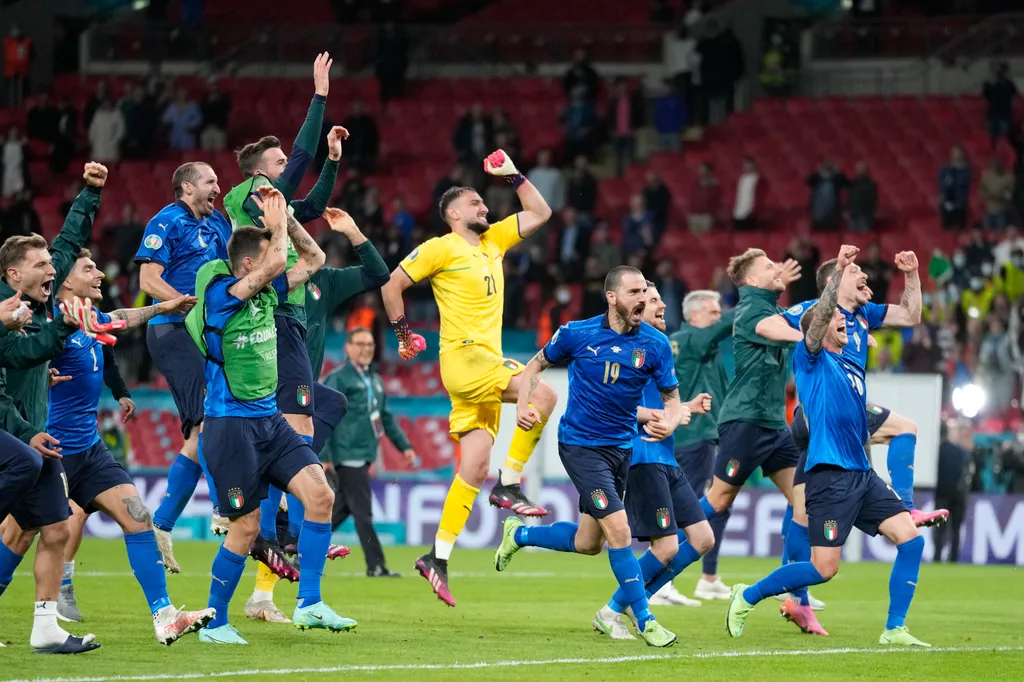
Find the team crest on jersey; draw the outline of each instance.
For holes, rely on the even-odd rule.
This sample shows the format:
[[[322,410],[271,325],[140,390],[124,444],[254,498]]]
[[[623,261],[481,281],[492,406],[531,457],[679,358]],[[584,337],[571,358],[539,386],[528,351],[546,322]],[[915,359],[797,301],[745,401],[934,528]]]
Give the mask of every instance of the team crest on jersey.
[[[235,509],[240,509],[244,504],[244,498],[240,488],[231,488],[228,492],[228,497],[230,505]]]
[[[313,283],[309,283],[307,287],[308,290],[313,299],[318,301],[321,297],[321,292],[319,288]]]
[[[664,529],[668,527],[670,521],[669,512],[667,508],[661,508],[657,510],[657,523],[660,528]]]
[[[602,489],[593,490],[591,497],[595,507],[599,510],[603,510],[607,508],[608,504],[608,500],[605,493]]]
[[[642,367],[645,361],[646,353],[644,349],[634,349],[632,353],[631,362],[633,367],[638,369]]]
[[[867,409],[871,414],[878,415],[883,412],[883,408],[875,404],[868,404]]]
[[[736,476],[740,468],[740,464],[738,460],[734,459],[730,459],[727,464],[726,471],[727,476],[732,477]]]
[[[307,384],[298,386],[296,396],[298,404],[302,407],[308,406],[310,402],[310,388]]]
[[[516,361],[507,359],[503,362],[503,366],[510,371],[514,371],[518,369],[519,365]]]
[[[803,304],[798,304],[793,306],[787,311],[790,315],[797,316],[801,315],[804,311]]]
[[[163,242],[161,236],[154,234],[150,234],[144,241],[144,246],[149,249],[154,250],[161,248]]]
[[[829,520],[824,523],[824,536],[830,542],[835,540],[838,535],[838,529],[837,522],[833,520]]]
[[[858,322],[863,329],[867,330],[869,325],[867,321],[864,317],[858,316],[857,319]]]
[[[407,260],[410,262],[415,261],[419,254],[419,248],[415,248],[407,257]]]

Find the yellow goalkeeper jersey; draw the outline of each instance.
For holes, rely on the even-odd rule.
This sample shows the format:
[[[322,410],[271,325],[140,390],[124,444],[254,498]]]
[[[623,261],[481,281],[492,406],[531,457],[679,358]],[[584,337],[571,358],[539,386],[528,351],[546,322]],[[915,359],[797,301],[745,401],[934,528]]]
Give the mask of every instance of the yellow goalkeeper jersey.
[[[454,233],[430,239],[414,250],[399,265],[415,283],[429,277],[440,315],[440,354],[470,344],[484,346],[500,356],[504,292],[503,263],[504,253],[523,240],[519,233],[518,215],[513,215],[494,224],[482,235],[478,246],[471,245],[462,237]]]

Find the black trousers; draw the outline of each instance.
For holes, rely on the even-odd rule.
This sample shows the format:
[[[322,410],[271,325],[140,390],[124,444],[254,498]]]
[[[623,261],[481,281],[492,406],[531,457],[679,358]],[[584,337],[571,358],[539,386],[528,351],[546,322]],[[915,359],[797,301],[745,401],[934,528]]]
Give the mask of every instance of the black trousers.
[[[335,492],[335,501],[332,513],[332,530],[336,530],[349,516],[353,516],[356,529],[365,557],[368,570],[386,566],[380,542],[372,523],[372,501],[368,463],[358,467],[352,467],[336,465],[333,472],[328,472],[328,480]]]
[[[949,510],[950,514],[948,523],[937,526],[933,532],[933,539],[935,546],[934,561],[941,561],[948,535],[950,542],[950,550],[947,561],[955,563],[959,560],[960,546],[960,531],[965,516],[967,501],[967,495],[955,495],[953,496],[936,496],[935,506],[938,510],[944,508]]]

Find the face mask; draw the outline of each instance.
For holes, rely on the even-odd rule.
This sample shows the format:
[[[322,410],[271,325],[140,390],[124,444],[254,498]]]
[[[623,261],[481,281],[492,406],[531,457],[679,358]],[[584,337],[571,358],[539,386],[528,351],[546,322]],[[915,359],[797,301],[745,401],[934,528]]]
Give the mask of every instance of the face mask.
[[[569,303],[571,296],[569,292],[565,290],[559,290],[555,296],[557,302],[564,305]]]
[[[993,271],[993,267],[991,263],[983,263],[981,267],[981,272],[984,277],[988,278],[992,276]]]
[[[981,291],[984,285],[984,281],[980,278],[976,277],[970,280],[970,286],[972,290],[977,291]]]
[[[956,267],[961,268],[965,266],[966,262],[966,257],[961,254],[954,254],[952,258],[952,262]]]

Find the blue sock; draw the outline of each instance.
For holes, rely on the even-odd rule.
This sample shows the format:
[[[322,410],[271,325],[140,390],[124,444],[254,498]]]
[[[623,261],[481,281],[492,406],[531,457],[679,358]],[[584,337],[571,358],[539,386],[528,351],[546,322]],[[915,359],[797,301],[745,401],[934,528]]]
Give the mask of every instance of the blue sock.
[[[887,464],[893,489],[909,509],[914,509],[913,494],[914,473],[913,469],[917,439],[915,434],[901,434],[891,439],[888,449]]]
[[[649,549],[638,560],[643,581],[645,585],[656,579],[662,574],[666,572],[667,566],[660,561]],[[627,598],[621,587],[614,594],[608,604],[610,608],[618,613],[623,613],[628,605]]]
[[[567,522],[557,522],[549,525],[537,526],[522,526],[516,529],[514,540],[521,547],[531,546],[545,548],[563,552],[575,553],[575,539],[579,524]]]
[[[221,545],[213,562],[211,586],[208,603],[208,607],[216,609],[216,614],[207,627],[211,629],[228,624],[228,606],[240,580],[245,566],[246,557],[235,554]]]
[[[768,597],[793,591],[798,588],[822,583],[826,581],[810,562],[793,562],[780,567],[764,578],[746,589],[743,593],[744,600],[753,605]]]
[[[796,562],[809,562],[811,558],[811,549],[809,543],[808,528],[794,521],[790,525],[784,548],[784,564]],[[809,597],[806,585],[792,590],[790,594],[803,606],[809,605]]]
[[[700,498],[699,503],[706,517],[709,522],[719,514],[707,499],[706,496]]]
[[[168,473],[166,492],[154,514],[153,522],[155,527],[167,532],[171,532],[192,496],[203,470],[199,465],[182,454],[178,454]]]
[[[171,605],[167,592],[165,572],[154,531],[150,530],[142,532],[124,535],[129,563],[137,580],[143,591],[152,613]]]
[[[782,565],[785,565],[789,560],[785,550],[786,542],[793,516],[793,507],[790,503],[786,508],[782,522],[781,533],[784,548],[782,556]]]
[[[613,572],[619,584],[624,603],[631,607],[636,618],[641,632],[653,617],[650,612],[647,600],[640,566],[630,547],[623,548],[608,548],[609,561]]]
[[[20,564],[24,557],[15,553],[0,541],[0,595],[2,595],[13,579],[15,571]]]
[[[291,536],[299,539],[303,524],[305,513],[304,506],[298,498],[291,494],[287,494],[287,502],[288,508],[287,512],[288,522],[288,531]]]
[[[925,542],[922,535],[896,546],[898,551],[890,576],[889,587],[890,600],[886,628],[890,629],[903,626],[912,600],[915,592]]]
[[[715,543],[712,549],[704,555],[702,573],[709,575],[717,575],[717,571],[718,559],[725,528],[731,514],[731,509],[718,514],[709,520],[715,539]]]
[[[298,544],[298,554],[301,567],[297,599],[299,608],[311,606],[321,601],[321,583],[328,550],[331,538],[331,524],[305,520],[302,524],[302,531],[299,535]]]
[[[260,503],[260,537],[269,541],[277,541],[277,529],[276,520],[283,492],[277,488],[271,485],[268,490],[268,496]]]
[[[219,514],[219,500],[214,480],[208,468],[208,465],[203,452],[203,435],[200,433],[198,445],[198,460],[208,484],[208,496],[211,501],[213,507],[214,513]]]
[[[698,560],[700,556],[699,552],[685,540],[685,534],[680,530],[681,537],[678,552],[669,564],[667,568],[646,585],[646,591],[648,598],[654,594],[683,571],[687,567]]]

